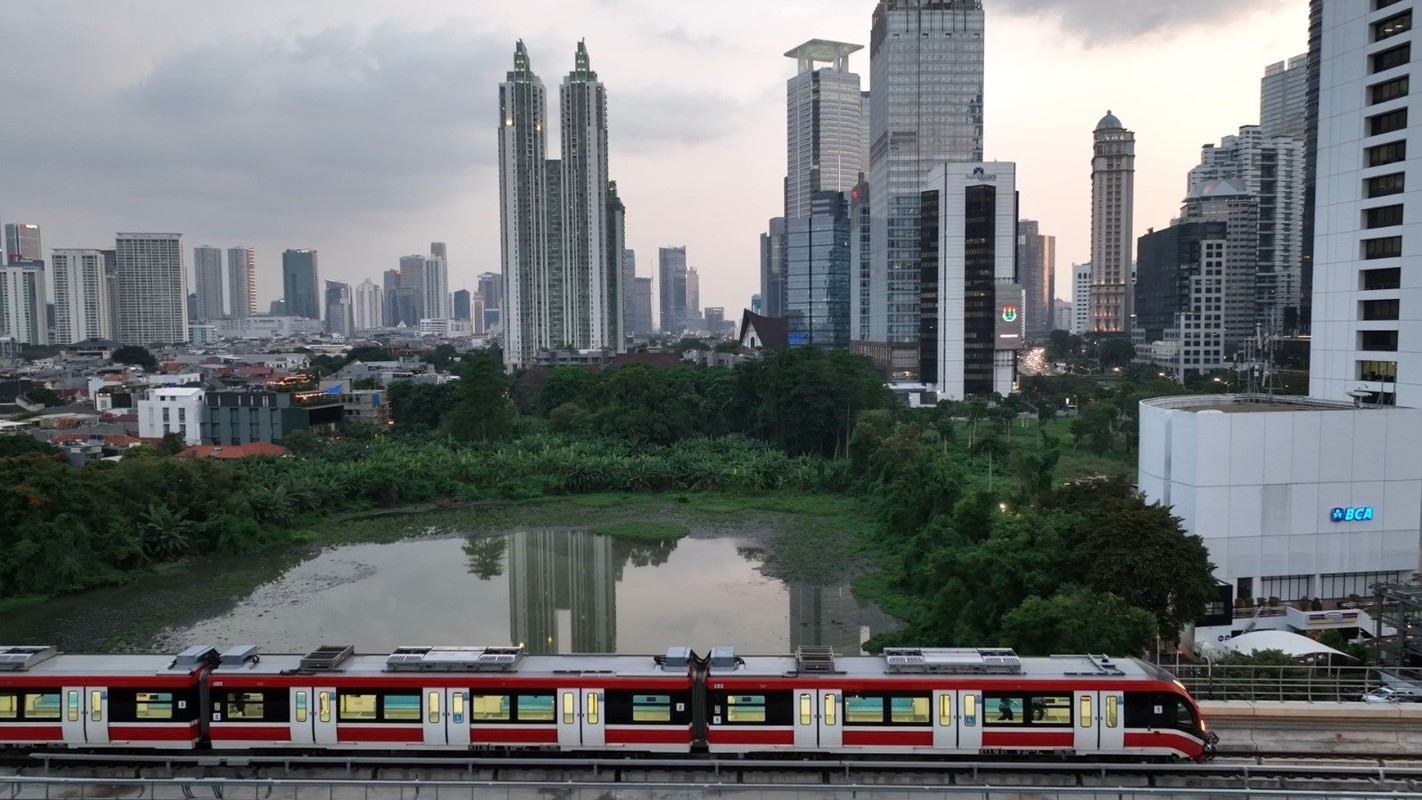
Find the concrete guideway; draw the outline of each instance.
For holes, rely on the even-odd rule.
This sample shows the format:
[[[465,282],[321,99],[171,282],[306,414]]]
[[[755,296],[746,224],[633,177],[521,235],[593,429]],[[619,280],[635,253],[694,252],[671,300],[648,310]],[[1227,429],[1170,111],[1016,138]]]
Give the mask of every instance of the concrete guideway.
[[[1202,717],[1220,737],[1219,756],[1235,754],[1345,756],[1422,759],[1422,703],[1410,704],[1202,701],[1200,705]]]

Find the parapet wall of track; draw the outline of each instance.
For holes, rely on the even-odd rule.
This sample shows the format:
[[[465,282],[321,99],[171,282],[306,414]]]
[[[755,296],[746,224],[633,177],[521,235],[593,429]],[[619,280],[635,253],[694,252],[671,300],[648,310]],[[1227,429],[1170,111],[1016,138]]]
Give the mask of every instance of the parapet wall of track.
[[[1339,756],[1344,755],[1422,758],[1422,703],[1394,704],[1345,703],[1205,701],[1200,703],[1202,713],[1210,728],[1220,735],[1219,751],[1221,755],[1295,753]]]

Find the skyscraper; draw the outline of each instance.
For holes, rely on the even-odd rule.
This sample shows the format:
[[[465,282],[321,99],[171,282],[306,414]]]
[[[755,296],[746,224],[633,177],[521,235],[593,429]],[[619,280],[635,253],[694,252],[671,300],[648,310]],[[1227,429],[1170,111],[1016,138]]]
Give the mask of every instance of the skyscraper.
[[[422,319],[446,319],[450,317],[450,302],[448,288],[448,273],[446,261],[441,257],[433,255],[422,259],[419,284],[420,290],[420,304],[423,314]]]
[[[1135,140],[1134,133],[1125,129],[1118,118],[1108,111],[1095,128],[1092,167],[1091,247],[1093,272],[1091,295],[1092,330],[1101,333],[1125,333],[1129,332],[1131,313],[1131,272],[1134,250],[1133,215],[1134,159]]]
[[[1018,222],[1018,271],[1024,290],[1024,303],[1023,314],[1026,326],[1026,335],[1030,338],[1039,340],[1047,336],[1053,328],[1053,312],[1055,269],[1055,236],[1040,234],[1040,224],[1036,220],[1023,219]]]
[[[793,346],[812,346],[826,348],[848,348],[850,332],[850,248],[851,226],[849,193],[838,191],[813,192],[811,206],[806,214],[787,221],[786,249],[784,255],[784,315],[787,319],[789,343]],[[707,329],[714,333],[715,329],[708,322]]]
[[[498,135],[500,170],[501,261],[506,291],[502,312],[504,365],[513,368],[534,363],[539,347],[550,345],[550,280],[545,227],[547,223],[546,94],[542,81],[532,72],[530,59],[522,41],[517,42],[513,66],[499,90],[501,115]]]
[[[478,292],[484,297],[486,309],[501,309],[505,283],[503,275],[499,273],[481,273],[478,277]]]
[[[687,279],[686,248],[682,247],[663,247],[659,249],[659,312],[660,329],[663,333],[679,335],[687,329],[686,295]]]
[[[55,343],[66,345],[92,338],[109,338],[112,334],[112,317],[109,293],[106,284],[105,256],[102,251],[89,249],[55,249],[49,264],[53,274],[55,311]]]
[[[4,227],[5,251],[7,258],[0,259],[0,262],[13,261],[43,261],[43,253],[40,229],[38,225],[30,223],[6,223]]]
[[[984,17],[981,0],[880,0],[874,13],[870,47],[871,68],[870,147],[870,299],[868,337],[872,342],[898,346],[912,353],[910,360],[916,363],[920,337],[920,202],[926,175],[942,162],[981,162],[983,154]]]
[[[219,248],[208,246],[194,247],[194,291],[196,295],[196,309],[195,320],[200,321],[218,320],[224,317],[222,266],[222,253]]]
[[[458,320],[471,321],[471,308],[472,294],[469,290],[461,289],[453,293],[452,298],[452,318]]]
[[[1415,51],[1411,44],[1414,17],[1422,8],[1422,0],[1402,0],[1386,4],[1332,2],[1318,4],[1319,81],[1316,142],[1316,202],[1310,376],[1310,396],[1338,402],[1353,397],[1366,402],[1422,408],[1422,251],[1422,235],[1413,223],[1422,217],[1422,169],[1413,168],[1416,154],[1422,151],[1422,95],[1409,90]]]
[[[686,327],[691,330],[702,330],[703,322],[701,311],[699,287],[699,273],[695,267],[688,267],[685,274],[685,289],[686,293],[685,308]]]
[[[325,316],[325,328],[327,333],[348,337],[354,332],[354,306],[351,286],[346,283],[327,280],[324,286]]]
[[[255,249],[244,246],[228,247],[227,255],[230,313],[235,320],[255,315],[257,310]]]
[[[186,271],[182,264],[181,235],[176,233],[119,233],[116,237],[116,255],[118,286],[118,341],[122,344],[146,345],[184,343],[188,339],[187,290]]]
[[[22,344],[43,345],[49,343],[47,317],[48,304],[43,262],[38,260],[20,259],[12,256],[10,263],[0,265],[0,331]]]
[[[787,233],[786,218],[777,216],[769,221],[769,230],[761,235],[760,251],[761,271],[761,295],[764,306],[764,317],[785,317],[786,293],[786,263]]]
[[[652,285],[653,279],[649,277],[635,277],[631,284],[631,288],[627,303],[628,308],[627,312],[629,333],[634,336],[645,337],[649,336],[654,330],[652,319]]]
[[[368,278],[354,287],[354,331],[359,332],[375,330],[383,327],[384,302],[382,287]]]
[[[1072,265],[1073,283],[1072,319],[1070,330],[1072,334],[1081,335],[1092,331],[1091,323],[1092,319],[1091,307],[1092,297],[1091,292],[1093,269],[1090,262]]]
[[[1260,125],[1262,138],[1288,137],[1302,141],[1305,137],[1307,109],[1307,80],[1309,57],[1306,53],[1268,66],[1261,81],[1261,100]]]
[[[787,174],[785,186],[785,219],[792,220],[810,215],[813,193],[820,191],[846,192],[853,188],[867,168],[867,153],[864,147],[865,107],[859,76],[849,71],[849,55],[862,49],[861,45],[814,39],[786,52],[785,56],[797,61],[797,74],[787,81]]]
[[[284,296],[287,315],[319,320],[321,318],[318,261],[317,251],[309,249],[287,249],[282,255]]]
[[[429,318],[424,305],[425,296],[424,292],[425,256],[420,254],[414,254],[399,257],[399,288],[408,289],[413,292],[414,302],[414,318],[406,324],[417,327],[419,319]]]
[[[574,69],[565,77],[560,90],[561,107],[560,120],[561,127],[564,290],[564,337],[568,345],[580,349],[609,347],[621,350],[619,275],[622,269],[620,244],[615,250],[617,258],[613,261],[609,236],[614,227],[609,212],[608,143],[606,90],[591,67],[584,41],[577,44]]]
[[[430,246],[430,255],[445,259],[447,264],[448,259],[447,250],[447,244],[444,242],[432,242]]]

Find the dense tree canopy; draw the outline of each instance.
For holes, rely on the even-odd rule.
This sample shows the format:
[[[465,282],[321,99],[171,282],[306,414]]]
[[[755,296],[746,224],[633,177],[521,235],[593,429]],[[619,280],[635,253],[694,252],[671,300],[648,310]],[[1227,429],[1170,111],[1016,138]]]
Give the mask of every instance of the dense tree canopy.
[[[151,352],[142,346],[134,345],[127,345],[118,348],[112,352],[112,362],[139,366],[148,371],[155,371],[158,367],[156,359]]]

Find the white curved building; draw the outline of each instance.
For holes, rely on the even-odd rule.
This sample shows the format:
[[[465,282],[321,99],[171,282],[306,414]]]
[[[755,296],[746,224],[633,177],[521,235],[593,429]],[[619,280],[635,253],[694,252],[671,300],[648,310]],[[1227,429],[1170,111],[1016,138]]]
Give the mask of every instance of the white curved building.
[[[1139,486],[1149,500],[1172,506],[1187,532],[1203,537],[1219,578],[1232,586],[1236,598],[1334,599],[1367,594],[1371,583],[1408,577],[1419,568],[1419,530],[1422,526],[1422,410],[1391,407],[1364,407],[1306,398],[1253,395],[1209,395],[1148,399],[1140,405]]]

